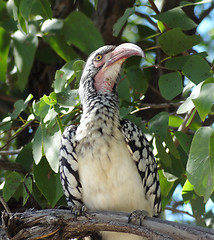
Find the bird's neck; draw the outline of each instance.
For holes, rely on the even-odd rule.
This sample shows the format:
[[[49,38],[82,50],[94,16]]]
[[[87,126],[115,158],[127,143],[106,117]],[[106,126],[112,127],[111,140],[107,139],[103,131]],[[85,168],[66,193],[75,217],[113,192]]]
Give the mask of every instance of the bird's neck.
[[[91,98],[84,102],[83,107],[83,112],[80,123],[83,127],[84,124],[85,129],[87,129],[91,131],[101,129],[103,131],[119,127],[119,115],[118,102],[118,98],[116,94],[111,93],[109,94],[99,94]]]

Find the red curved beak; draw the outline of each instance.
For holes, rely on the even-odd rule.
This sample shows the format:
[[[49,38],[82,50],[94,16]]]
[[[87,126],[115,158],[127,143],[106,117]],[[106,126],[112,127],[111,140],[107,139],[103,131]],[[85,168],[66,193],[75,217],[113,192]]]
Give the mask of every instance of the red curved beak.
[[[110,59],[107,61],[106,66],[106,67],[111,65],[119,61],[121,62],[121,64],[128,58],[132,56],[139,56],[144,58],[145,56],[145,55],[142,49],[138,46],[134,44],[130,43],[125,43],[118,46],[112,51]]]

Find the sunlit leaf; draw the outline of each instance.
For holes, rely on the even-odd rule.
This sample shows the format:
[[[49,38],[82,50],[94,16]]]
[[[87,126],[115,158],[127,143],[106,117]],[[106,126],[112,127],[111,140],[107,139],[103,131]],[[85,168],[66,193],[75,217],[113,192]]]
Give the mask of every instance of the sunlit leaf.
[[[59,150],[60,146],[61,132],[57,124],[56,124],[53,126],[47,127],[43,126],[42,128],[42,132],[44,148],[44,153],[46,157],[49,164],[53,171],[58,172],[59,164]]]
[[[35,115],[41,118],[44,118],[46,115],[50,107],[48,104],[47,105],[42,97],[39,101],[35,102],[33,102],[32,109],[33,107],[33,111]]]
[[[204,197],[204,201],[206,202],[214,190],[214,155],[213,157],[214,152],[209,149],[214,147],[210,144],[212,134],[213,135],[214,131],[212,128],[208,127],[200,127],[196,132],[194,136],[190,150],[189,157],[187,164],[187,175],[188,179],[193,186],[194,184],[194,188],[197,194]]]
[[[10,44],[10,36],[1,26],[0,28],[0,81],[4,81],[3,82],[6,80],[7,64],[8,55]]]
[[[192,199],[194,192],[194,186],[190,183],[188,179],[187,179],[182,189],[182,196],[185,203],[186,203],[190,202],[188,201]]]
[[[203,122],[207,116],[210,112],[213,104],[214,96],[214,83],[208,83],[204,85],[203,85],[201,89],[200,94],[197,98],[192,100]]]
[[[19,30],[13,36],[14,52],[14,56],[16,65],[18,69],[18,86],[22,92],[25,89],[31,69],[34,59],[36,51],[36,49],[38,45],[38,41],[37,37],[31,34],[26,35],[22,34]]]
[[[40,161],[42,157],[43,153],[43,140],[42,131],[42,127],[40,124],[39,127],[38,127],[34,136],[33,142],[32,145],[32,151],[34,160],[37,165]]]

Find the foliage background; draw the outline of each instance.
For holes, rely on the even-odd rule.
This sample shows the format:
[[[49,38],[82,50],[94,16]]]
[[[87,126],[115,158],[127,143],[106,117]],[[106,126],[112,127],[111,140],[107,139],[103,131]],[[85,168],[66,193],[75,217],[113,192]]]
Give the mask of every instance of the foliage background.
[[[166,0],[160,1],[132,0],[116,1],[112,0],[100,1],[78,0],[80,1],[55,0],[0,0],[0,159],[0,194],[2,203],[7,202],[8,207],[14,211],[21,211],[33,207],[38,209],[53,207],[66,204],[59,179],[58,166],[58,156],[60,136],[64,128],[70,124],[78,124],[81,113],[77,90],[84,61],[92,51],[105,44],[117,45],[123,42],[134,42],[144,49],[147,57],[143,60],[136,58],[128,59],[122,70],[118,91],[120,100],[120,117],[130,119],[141,127],[153,146],[158,163],[161,186],[163,210],[162,218],[169,216],[164,214],[166,208],[176,215],[172,219],[179,220],[176,214],[182,214],[184,222],[188,220],[184,216],[191,216],[190,221],[201,226],[213,227],[214,219],[212,209],[205,207],[207,202],[213,207],[214,195],[214,116],[213,112],[214,84],[212,60],[214,32],[213,26],[207,35],[199,35],[198,30],[203,22],[210,19],[214,8],[214,3],[210,1],[176,1]],[[0,204],[0,210],[5,209]]]

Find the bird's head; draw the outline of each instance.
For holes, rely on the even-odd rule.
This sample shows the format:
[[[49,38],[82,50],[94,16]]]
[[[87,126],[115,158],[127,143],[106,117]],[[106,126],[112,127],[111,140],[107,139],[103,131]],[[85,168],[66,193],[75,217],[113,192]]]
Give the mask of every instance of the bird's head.
[[[80,82],[79,92],[81,100],[90,95],[94,96],[98,95],[115,94],[116,84],[119,77],[120,70],[123,63],[126,59],[132,56],[139,56],[144,57],[144,53],[141,48],[134,44],[130,43],[125,43],[117,46],[110,45],[104,46],[98,49],[91,54],[87,60],[83,72]]]

